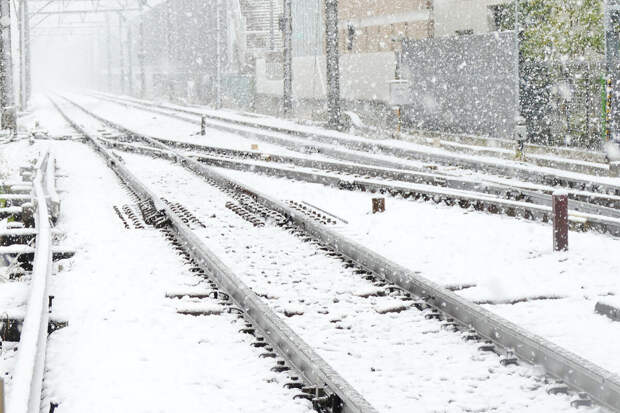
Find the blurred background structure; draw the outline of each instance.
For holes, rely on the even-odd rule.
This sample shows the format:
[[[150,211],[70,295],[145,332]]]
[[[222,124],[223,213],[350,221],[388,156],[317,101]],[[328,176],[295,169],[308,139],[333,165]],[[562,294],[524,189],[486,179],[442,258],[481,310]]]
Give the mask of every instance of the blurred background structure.
[[[618,115],[617,109],[619,0],[349,0],[0,0],[3,25],[2,64],[14,70],[2,72],[1,107],[26,109],[32,88],[89,88],[147,98],[231,108],[322,121],[335,128],[364,127],[383,132],[393,130],[399,121],[406,128],[437,132],[513,138],[516,115],[524,116],[530,142],[596,148],[614,136]]]

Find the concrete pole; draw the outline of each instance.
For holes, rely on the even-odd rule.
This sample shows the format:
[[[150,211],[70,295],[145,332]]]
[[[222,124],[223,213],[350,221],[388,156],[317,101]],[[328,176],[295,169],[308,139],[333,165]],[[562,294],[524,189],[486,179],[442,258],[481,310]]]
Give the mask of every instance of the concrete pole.
[[[13,71],[11,46],[10,15],[10,0],[0,0],[0,28],[1,32],[0,37],[0,106],[2,110],[2,117],[1,121],[3,129],[11,129],[16,133],[16,123],[15,100],[13,84]]]
[[[108,13],[105,14],[106,28],[106,48],[107,54],[106,58],[107,62],[107,87],[109,94],[113,92],[112,62],[111,41],[111,35],[110,18]]]
[[[274,20],[275,16],[274,5],[274,0],[269,0],[269,4],[270,30],[270,51],[274,51],[275,49],[275,35]],[[286,11],[284,12],[285,16],[286,16]],[[286,2],[288,0],[284,0],[286,4]]]
[[[18,19],[17,17],[19,40],[19,79],[18,102],[19,110],[25,110],[25,69],[24,64],[25,60],[24,51],[24,21],[27,17],[24,13],[24,8],[25,0],[20,0],[18,8]]]
[[[166,47],[167,63],[166,86],[169,101],[172,101],[174,97],[173,94],[173,72],[174,74],[173,65],[173,55],[172,50],[173,46],[172,33],[173,29],[172,24],[172,2],[168,2],[166,6]]]
[[[133,42],[132,35],[132,30],[130,25],[128,23],[127,28],[127,58],[128,80],[128,94],[133,96],[133,59],[132,52],[133,54],[132,40]]]
[[[144,17],[143,8],[144,4],[142,0],[141,0],[139,5],[140,9],[139,32],[139,51],[138,55],[140,70],[140,97],[145,99],[146,95],[146,83],[145,62],[146,54],[145,56],[144,37]]]
[[[293,80],[292,55],[292,0],[284,0],[284,28],[283,35],[284,39],[283,62],[283,72],[284,76],[283,91],[282,111],[285,116],[287,116],[291,114],[293,106],[292,101],[292,84]]]
[[[222,5],[221,0],[217,0],[216,5],[216,71],[215,90],[216,94],[215,105],[215,109],[222,109],[222,93],[221,89],[222,77],[222,49],[221,45],[222,39],[222,32],[221,34],[222,26],[221,18],[222,10]]]
[[[520,41],[519,37],[520,33],[519,12],[519,0],[514,0],[514,47],[515,52],[514,67],[516,85],[515,98],[515,108],[516,112],[515,117],[515,124],[518,124],[517,119],[521,116],[520,103],[520,69],[519,71],[520,63]]]
[[[328,124],[330,128],[339,129],[341,126],[340,78],[339,59],[338,19],[338,0],[325,0],[326,14],[326,51],[327,83]]]
[[[28,1],[24,0],[24,6],[23,6],[25,18],[24,23],[24,51],[25,57],[24,61],[25,75],[25,102],[27,107],[31,98],[32,92],[32,85],[31,62],[31,42],[30,23]]]
[[[119,59],[120,79],[120,90],[122,94],[126,94],[125,71],[124,46],[123,37],[123,17],[122,13],[118,13],[119,29],[119,55],[120,61]]]

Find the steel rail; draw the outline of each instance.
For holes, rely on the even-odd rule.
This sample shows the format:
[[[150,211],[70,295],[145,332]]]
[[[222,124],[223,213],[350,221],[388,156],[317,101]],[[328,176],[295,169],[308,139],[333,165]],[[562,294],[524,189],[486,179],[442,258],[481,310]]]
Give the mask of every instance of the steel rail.
[[[45,176],[50,153],[46,152],[44,156],[38,162],[33,183],[33,198],[36,204],[35,224],[37,231],[32,276],[27,307],[19,344],[19,350],[14,368],[14,376],[7,411],[13,413],[35,413],[40,411],[42,385],[47,344],[48,324],[49,320],[48,299],[49,280],[52,273],[52,234],[50,222],[50,212],[48,208],[44,187]]]
[[[166,145],[181,149],[188,149],[220,155],[252,160],[279,163],[288,163],[305,168],[313,168],[343,174],[359,175],[390,180],[445,187],[453,189],[470,191],[493,195],[512,200],[525,200],[525,202],[548,206],[552,205],[552,188],[538,191],[507,184],[498,184],[490,182],[478,182],[448,175],[442,175],[424,172],[406,171],[401,170],[367,166],[362,164],[337,162],[295,157],[273,154],[228,149],[190,143],[186,143],[168,139],[153,138]],[[569,191],[569,209],[583,213],[620,218],[620,209],[612,208],[597,204],[591,201],[602,202],[602,199],[593,199],[598,194]],[[613,198],[609,196],[603,197],[606,202],[620,205],[620,197]]]
[[[418,143],[427,144],[435,138],[439,138],[444,140],[443,146],[448,146],[465,145],[472,148],[475,152],[476,148],[483,150],[493,148],[500,148],[506,150],[515,151],[515,141],[512,139],[507,139],[477,136],[473,135],[410,129],[410,132],[421,136],[419,138],[411,135],[405,135],[405,139],[414,143]],[[606,162],[605,155],[603,151],[595,151],[573,147],[548,146],[530,143],[525,143],[526,152],[537,155],[544,156],[558,156],[567,161],[582,161],[602,164]],[[91,91],[91,94],[115,98],[121,100],[146,104],[155,104],[155,102],[131,97],[112,94],[99,91]],[[157,104],[158,107],[167,108],[173,108],[172,105]]]
[[[87,139],[115,172],[142,200],[149,200],[155,204],[157,210],[165,214],[170,223],[170,227],[179,239],[183,247],[206,272],[214,277],[217,284],[228,293],[238,307],[251,322],[264,333],[263,336],[292,367],[301,374],[305,381],[319,388],[324,388],[328,394],[336,395],[342,404],[341,408],[333,412],[354,413],[373,413],[377,412],[364,398],[285,323],[207,247],[177,215],[129,171],[127,167],[95,138],[76,123],[52,100],[53,104],[69,124]]]
[[[161,105],[155,103],[124,99],[103,94],[97,93],[97,98],[121,104],[157,108],[175,112],[189,114],[193,116],[202,116],[215,122],[223,122],[243,127],[257,129],[250,135],[254,138],[267,142],[282,145],[293,150],[294,146],[290,140],[286,143],[272,135],[265,134],[266,131],[304,138],[314,142],[332,145],[336,143],[341,146],[353,150],[374,153],[378,152],[402,159],[436,163],[441,165],[462,168],[485,174],[492,174],[521,179],[535,183],[572,188],[595,189],[608,194],[620,195],[620,185],[615,185],[535,170],[527,166],[515,165],[511,166],[483,159],[469,159],[465,157],[452,154],[440,154],[400,148],[375,141],[367,142],[357,139],[353,139],[332,134],[322,134],[318,132],[309,132],[281,126],[274,126],[252,121],[245,121],[211,113],[206,114],[199,111]],[[212,122],[208,122],[209,127],[230,132],[241,133],[238,129]],[[201,122],[184,117],[176,118],[199,124]],[[174,114],[158,111],[158,112],[175,118]],[[373,158],[377,161],[383,161]]]
[[[247,172],[258,173],[300,181],[325,185],[345,190],[359,190],[363,192],[371,192],[388,193],[393,196],[413,197],[417,198],[421,197],[450,205],[459,204],[463,209],[473,205],[476,209],[515,217],[533,219],[544,222],[550,222],[552,213],[551,198],[541,194],[531,193],[526,196],[538,200],[538,204],[511,199],[503,199],[487,192],[475,192],[413,183],[409,186],[398,183],[388,183],[358,179],[347,179],[337,176],[305,171],[282,168],[203,155],[204,156],[191,156],[196,160],[211,166]],[[569,223],[576,229],[590,229],[620,237],[620,210],[608,209],[606,217],[582,211],[594,210],[598,211],[602,208],[571,200],[571,207],[577,205],[584,210],[569,210]],[[160,157],[176,161],[176,154],[160,149],[143,146],[135,146],[127,143],[104,140],[104,144],[112,148]],[[155,141],[160,142],[162,140],[150,137]],[[500,195],[510,191],[506,189]]]
[[[305,144],[297,144],[289,139],[283,139],[275,136],[261,135],[254,132],[240,131],[239,129],[220,124],[216,125],[211,124],[212,127],[229,132],[246,135],[251,138],[259,138],[270,143],[282,146],[290,150],[304,153],[317,152],[343,161],[356,163],[360,169],[365,168],[372,174],[377,172],[371,167],[396,170],[402,180],[410,181],[411,177],[415,177],[411,182],[420,183],[420,179],[434,185],[445,186],[460,190],[467,190],[503,196],[508,193],[517,197],[524,197],[529,198],[529,202],[537,203],[541,205],[551,206],[552,201],[550,196],[553,190],[549,189],[546,195],[514,185],[499,185],[489,181],[476,182],[464,180],[449,174],[430,173],[408,165],[383,159],[378,159],[371,156],[344,151],[327,146],[311,147]],[[571,201],[571,208],[579,212],[605,216],[620,217],[620,212],[613,211],[620,208],[620,200],[611,198],[603,194],[569,191],[569,197]],[[199,123],[186,117],[154,109],[145,109],[140,105],[135,105],[121,101],[120,104],[161,114],[191,123]],[[187,144],[174,141],[155,138],[169,146],[173,141],[176,147],[180,145],[191,146],[200,146],[195,144]],[[178,111],[199,116],[196,112],[180,109]],[[104,98],[115,103],[119,103],[116,99]],[[307,160],[306,162],[321,163],[315,160]],[[276,155],[274,159],[286,157]],[[390,172],[391,177],[395,176]],[[292,160],[295,158],[287,157]]]
[[[198,162],[182,155],[153,139],[117,125],[116,128],[143,138],[147,142],[173,153],[176,162],[199,175],[216,182],[225,187],[235,189],[253,197],[256,202],[285,216],[307,233],[348,258],[361,267],[423,299],[430,305],[455,320],[463,326],[474,329],[480,336],[511,352],[524,361],[542,367],[546,373],[580,392],[586,392],[598,403],[620,413],[620,376],[609,371],[539,336],[532,333],[435,283],[416,272],[398,264],[333,230],[316,222],[281,202],[233,179],[229,178]],[[89,114],[91,113],[65,97],[64,99]],[[108,120],[103,122],[114,126],[114,122]],[[90,114],[98,119],[103,119],[96,115]]]

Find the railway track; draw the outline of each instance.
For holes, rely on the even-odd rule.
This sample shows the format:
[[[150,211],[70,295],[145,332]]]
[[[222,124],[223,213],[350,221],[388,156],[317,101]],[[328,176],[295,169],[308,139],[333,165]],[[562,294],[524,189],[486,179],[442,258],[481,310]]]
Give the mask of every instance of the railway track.
[[[211,155],[197,155],[192,158],[208,165],[260,173],[308,182],[325,184],[343,189],[382,193],[408,198],[419,199],[495,213],[543,222],[551,222],[551,195],[504,185],[485,183],[433,174],[365,166],[357,164],[304,159],[295,157],[230,150],[149,137],[150,146],[141,145],[135,146],[122,141],[106,139],[105,143],[112,147],[149,153],[156,156],[170,156],[169,147],[205,151]],[[581,195],[574,191],[572,196],[583,200],[571,200],[569,218],[572,228],[579,230],[594,230],[620,237],[620,211],[587,202],[593,200],[593,194]],[[125,140],[146,141],[138,133],[94,114],[72,100],[72,104],[126,136]],[[296,168],[273,167],[273,163],[291,164]],[[365,174],[367,179],[359,178],[359,174]],[[196,155],[190,152],[188,156]],[[608,202],[613,197],[607,197]]]
[[[443,182],[455,189],[471,189],[472,185],[480,191],[497,192],[494,188],[498,186],[511,189],[511,194],[523,194],[543,205],[550,205],[550,195],[556,186],[561,185],[568,188],[569,198],[576,201],[617,209],[620,205],[617,186],[584,178],[578,179],[568,175],[556,175],[553,170],[543,173],[539,170],[518,165],[503,172],[488,168],[484,162],[471,161],[464,165],[447,161],[438,161],[432,158],[405,156],[398,148],[388,151],[381,152],[380,148],[355,141],[353,145],[347,140],[334,142],[331,138],[322,138],[317,142],[307,142],[319,135],[311,134],[304,140],[294,133],[288,136],[278,128],[264,128],[260,125],[233,120],[227,122],[225,117],[217,116],[207,125],[211,128],[239,134],[252,139],[257,139],[289,149],[303,154],[316,153],[344,162],[354,163],[361,168],[371,166],[397,170],[425,175],[437,175],[440,179],[433,182]],[[97,98],[119,104],[167,116],[197,125],[207,126],[205,119],[197,110],[175,108],[123,99],[102,95]],[[455,166],[472,170],[466,165],[473,166],[474,176],[465,178],[445,168]],[[574,209],[584,212],[592,212],[592,208],[574,205]],[[445,170],[429,173],[428,167],[435,168],[439,167]],[[410,165],[412,159],[425,162],[417,166]],[[495,173],[508,179],[490,176],[489,173]],[[597,214],[606,215],[603,208]]]
[[[442,149],[464,155],[484,156],[500,158],[510,161],[514,160],[516,147],[514,140],[509,139],[487,138],[467,135],[414,130],[409,133],[401,133],[401,139],[413,143]],[[564,147],[553,147],[527,143],[523,146],[528,156],[524,162],[539,166],[604,176],[610,173],[608,162],[604,153],[576,148]],[[187,109],[191,112],[193,108],[180,105],[166,104],[158,104],[150,101],[96,91],[91,94],[102,97],[122,100],[131,103],[144,104],[163,109]],[[254,124],[268,126],[274,126],[274,121],[267,116],[263,117],[250,113],[241,113],[237,115],[231,113],[228,117],[236,117],[247,121],[254,118]],[[289,122],[288,126],[277,125],[279,130],[289,128],[304,129],[310,133],[317,133],[315,129]],[[376,132],[368,130],[365,135],[372,135]],[[226,117],[227,113],[219,112],[220,116]],[[199,113],[198,105],[192,112]]]
[[[499,183],[478,181],[450,175],[366,166],[362,164],[347,162],[327,161],[253,151],[244,151],[159,138],[158,141],[166,145],[183,151],[187,155],[202,162],[216,166],[243,170],[248,168],[263,169],[268,173],[277,174],[278,169],[272,165],[281,165],[314,174],[326,172],[338,174],[350,181],[357,179],[379,179],[385,181],[408,182],[492,195],[506,199],[551,206],[553,188],[534,189]],[[620,197],[610,196],[602,196],[592,193],[576,191],[570,192],[569,208],[574,211],[618,218],[620,214],[619,210],[600,205],[605,204],[620,205]],[[116,140],[107,139],[106,144],[131,150],[142,149],[123,145]],[[354,186],[364,189],[363,185],[353,183]]]
[[[32,267],[30,283],[25,315],[23,319],[8,319],[1,321],[5,330],[21,323],[19,334],[18,353],[11,383],[10,397],[7,402],[8,412],[25,413],[39,411],[41,399],[48,333],[59,326],[50,320],[51,304],[49,284],[53,271],[52,225],[58,218],[60,203],[55,184],[55,162],[53,156],[47,150],[38,160],[37,164],[30,172],[32,176],[32,190],[33,214],[24,214],[22,218],[28,227],[33,226],[35,231],[15,229],[6,231],[3,235],[10,242],[21,242],[25,239],[33,239],[35,244],[33,256],[29,261]]]
[[[586,392],[599,403],[613,409],[618,409],[618,377],[526,331],[463,299],[451,292],[351,241],[295,209],[263,195],[252,189],[231,180],[150,138],[143,137],[149,144],[157,146],[164,152],[174,154],[174,160],[180,165],[201,176],[217,188],[242,198],[241,206],[248,212],[264,219],[270,216],[283,216],[290,223],[303,230],[302,236],[311,238],[322,247],[328,249],[358,269],[369,278],[384,283],[409,296],[419,306],[424,309],[427,316],[440,319],[447,328],[453,328],[485,343],[483,347],[494,350],[502,355],[504,362],[510,363],[517,359],[543,366],[547,374],[566,383],[553,386],[553,392],[563,390],[567,386]],[[575,405],[588,403],[587,398],[580,396],[573,401]]]
[[[242,331],[256,336],[255,347],[265,348],[264,357],[277,358],[275,368],[284,372],[295,369],[287,386],[300,389],[299,397],[306,398],[311,401],[315,410],[323,412],[375,412],[374,408],[355,390],[308,345],[265,305],[259,297],[248,287],[199,239],[185,222],[188,219],[178,215],[178,207],[171,206],[157,196],[130,172],[117,157],[100,144],[98,140],[74,122],[58,107],[67,121],[89,141],[126,185],[136,194],[140,208],[147,224],[166,229],[167,236],[179,250],[183,250],[184,255],[211,280],[214,293],[218,293],[229,300],[230,311],[238,314],[246,323]]]
[[[612,195],[620,195],[620,186],[612,182],[610,178],[585,177],[552,168],[539,168],[523,164],[500,162],[493,160],[426,151],[419,151],[382,143],[359,139],[342,134],[311,128],[300,127],[295,129],[282,126],[271,125],[266,122],[254,121],[211,111],[207,114],[195,109],[164,105],[127,98],[122,98],[105,94],[97,93],[92,95],[99,99],[139,108],[205,126],[210,128],[230,131],[247,135],[266,142],[285,145],[290,149],[301,151],[317,150],[312,145],[336,145],[354,151],[382,155],[403,160],[413,160],[451,167],[457,167],[478,173],[483,176],[491,174],[538,184],[552,186],[561,186],[566,188]],[[381,157],[374,157],[375,164],[390,167],[399,167],[384,161]],[[350,156],[337,151],[332,151],[329,155]],[[302,143],[295,143],[290,137],[302,138]],[[285,141],[280,138],[288,135],[289,139]],[[401,167],[398,161],[392,161]]]

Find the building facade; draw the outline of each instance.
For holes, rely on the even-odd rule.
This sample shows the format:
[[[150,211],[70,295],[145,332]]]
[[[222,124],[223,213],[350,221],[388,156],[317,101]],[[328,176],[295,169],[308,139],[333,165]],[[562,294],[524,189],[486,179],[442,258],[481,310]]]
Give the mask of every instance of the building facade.
[[[339,0],[339,39],[341,74],[341,95],[344,100],[352,102],[360,101],[388,105],[390,100],[390,81],[398,77],[398,61],[402,41],[438,37],[484,33],[495,30],[499,16],[507,10],[501,4],[510,0]],[[293,99],[298,102],[321,101],[326,98],[325,35],[324,0],[292,0],[293,36]],[[255,73],[256,91],[259,97],[281,97],[283,88],[281,50],[277,48],[275,52],[256,57]],[[277,9],[281,11],[282,0],[275,0]],[[274,107],[272,99],[268,106]]]

